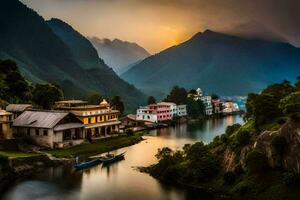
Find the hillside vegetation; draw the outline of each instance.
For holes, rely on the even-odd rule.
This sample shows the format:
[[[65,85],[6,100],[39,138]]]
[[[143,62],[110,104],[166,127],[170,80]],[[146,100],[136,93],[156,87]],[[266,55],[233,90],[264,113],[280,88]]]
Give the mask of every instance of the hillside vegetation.
[[[300,185],[300,154],[300,103],[300,81],[299,78],[295,86],[286,81],[280,84],[275,84],[271,85],[265,89],[259,94],[249,94],[247,102],[247,112],[245,116],[246,123],[243,125],[237,124],[228,127],[223,135],[216,137],[210,144],[205,145],[201,142],[191,145],[187,145],[180,151],[174,151],[168,148],[160,149],[157,154],[158,163],[150,167],[149,171],[151,175],[165,182],[172,184],[178,184],[196,187],[202,187],[225,194],[234,199],[261,199],[265,198],[276,199],[299,199],[300,195],[299,187]]]

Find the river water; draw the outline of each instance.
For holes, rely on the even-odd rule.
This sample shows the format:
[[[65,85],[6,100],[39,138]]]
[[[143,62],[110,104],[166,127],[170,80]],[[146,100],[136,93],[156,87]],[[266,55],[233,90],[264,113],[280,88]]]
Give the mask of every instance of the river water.
[[[148,166],[156,162],[155,154],[157,153],[157,149],[167,146],[173,149],[181,149],[184,144],[200,141],[208,144],[216,136],[223,133],[228,125],[236,123],[243,123],[242,117],[237,115],[216,119],[212,119],[204,121],[178,125],[174,127],[170,127],[157,130],[151,130],[148,135],[144,136],[145,140],[135,145],[118,150],[112,153],[118,153],[126,151],[125,160],[113,164],[108,167],[104,167],[101,165],[79,172],[75,172],[71,169],[67,167],[63,167],[49,168],[44,171],[24,180],[18,181],[7,186],[6,192],[1,194],[0,198],[7,200],[52,200],[56,199],[67,200],[130,200],[164,200],[205,199],[210,198],[204,192],[194,191],[187,189],[169,186],[161,183],[147,174],[137,171],[134,167],[141,166]]]

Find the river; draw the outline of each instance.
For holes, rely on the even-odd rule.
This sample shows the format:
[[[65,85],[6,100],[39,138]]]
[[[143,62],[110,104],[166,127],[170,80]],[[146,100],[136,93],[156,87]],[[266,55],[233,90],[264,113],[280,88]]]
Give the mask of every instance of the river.
[[[156,162],[155,154],[157,153],[157,149],[167,146],[173,149],[181,149],[184,144],[200,141],[208,144],[216,136],[223,133],[228,125],[236,123],[243,123],[242,117],[237,115],[216,119],[212,119],[204,121],[178,125],[174,127],[170,127],[157,130],[152,130],[143,138],[147,139],[138,144],[118,150],[112,153],[118,153],[126,151],[125,160],[118,162],[107,167],[97,166],[84,171],[76,172],[67,167],[63,167],[49,168],[25,180],[19,180],[7,186],[6,192],[0,196],[1,199],[10,200],[80,200],[126,200],[165,200],[204,199],[208,198],[205,193],[181,188],[168,186],[161,183],[147,174],[137,171],[134,167],[141,166],[148,166]]]

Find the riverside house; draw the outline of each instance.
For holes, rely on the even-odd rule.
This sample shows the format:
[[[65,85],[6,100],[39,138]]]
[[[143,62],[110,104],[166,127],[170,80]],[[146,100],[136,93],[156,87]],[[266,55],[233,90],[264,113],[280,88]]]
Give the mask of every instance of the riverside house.
[[[13,116],[13,121],[15,119],[25,111],[27,110],[31,110],[33,108],[32,104],[10,104],[6,107],[6,111],[11,113],[13,114],[12,118]]]
[[[34,110],[30,111],[25,111],[13,121],[13,130],[15,138],[27,138],[32,140],[37,145],[46,147],[51,148],[61,148],[80,144],[84,142],[84,126],[82,122],[74,115],[70,113],[66,112],[54,111],[37,111]]]
[[[95,139],[104,137],[108,137],[116,134],[119,130],[119,126],[121,123],[118,118],[119,116],[119,111],[111,109],[110,105],[105,99],[98,105],[88,105],[86,101],[74,100],[68,100],[66,101],[62,101],[56,102],[54,109],[67,111],[73,113],[84,125],[86,133],[86,137],[89,138]]]
[[[13,114],[6,111],[0,109],[0,138],[3,139],[11,139],[12,137],[12,116]]]

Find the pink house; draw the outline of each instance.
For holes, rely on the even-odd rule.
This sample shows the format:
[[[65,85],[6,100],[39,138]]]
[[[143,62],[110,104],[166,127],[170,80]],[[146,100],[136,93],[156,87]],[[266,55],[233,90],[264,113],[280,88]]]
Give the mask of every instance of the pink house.
[[[157,118],[158,122],[169,120],[172,120],[173,116],[172,115],[172,110],[171,105],[167,104],[151,104],[147,106],[150,109],[148,110],[156,111],[157,114]]]

